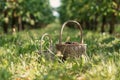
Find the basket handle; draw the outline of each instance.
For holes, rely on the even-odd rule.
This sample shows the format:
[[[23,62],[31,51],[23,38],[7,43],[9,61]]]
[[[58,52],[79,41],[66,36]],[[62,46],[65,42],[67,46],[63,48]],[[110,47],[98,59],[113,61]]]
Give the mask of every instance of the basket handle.
[[[80,35],[81,39],[80,42],[82,45],[83,41],[83,37],[82,28],[80,24],[76,21],[72,20],[68,20],[70,21],[66,21],[62,26],[60,33],[59,44],[62,44],[62,36],[63,30],[66,24],[70,23],[74,23],[77,24],[80,31]]]
[[[48,36],[50,35],[46,33],[42,35],[40,45],[40,53],[44,52],[42,50],[42,42],[47,35],[49,38],[49,43],[50,43],[49,47],[52,51],[51,47],[52,49],[52,40],[50,36]]]

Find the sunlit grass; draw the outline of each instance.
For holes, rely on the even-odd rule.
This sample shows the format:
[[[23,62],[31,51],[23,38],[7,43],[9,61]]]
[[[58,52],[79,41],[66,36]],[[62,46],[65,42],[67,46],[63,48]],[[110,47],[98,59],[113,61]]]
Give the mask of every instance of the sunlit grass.
[[[87,57],[83,56],[81,58],[77,59],[69,59],[63,62],[58,58],[56,56],[53,61],[51,60],[46,59],[45,56],[42,56],[38,54],[38,53],[40,49],[40,41],[41,37],[44,33],[48,33],[51,37],[53,42],[53,48],[54,48],[52,52],[55,53],[55,44],[57,44],[59,39],[60,26],[57,22],[57,24],[51,24],[46,28],[35,30],[28,30],[10,35],[4,35],[0,36],[0,80],[119,80],[120,71],[119,66],[120,68],[120,43],[119,38],[117,38],[113,36],[106,33],[102,34],[97,32],[85,31],[83,32],[84,40],[84,41],[87,45]],[[69,37],[70,41],[75,41],[79,42],[80,41],[79,30],[73,29],[65,28],[62,37],[63,35],[63,40],[61,41],[65,42]]]

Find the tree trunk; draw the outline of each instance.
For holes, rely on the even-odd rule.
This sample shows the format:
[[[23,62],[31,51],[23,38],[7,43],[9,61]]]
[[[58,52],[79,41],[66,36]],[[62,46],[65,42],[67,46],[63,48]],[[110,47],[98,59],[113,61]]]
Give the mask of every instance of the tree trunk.
[[[26,22],[22,21],[22,30],[25,30],[25,26]]]
[[[109,32],[111,35],[114,31],[114,23],[110,23],[110,27]]]
[[[104,29],[106,22],[106,18],[107,17],[103,16],[102,21],[101,31],[102,33],[106,31]]]
[[[85,21],[85,25],[87,30],[90,30],[90,25],[89,21]]]
[[[4,20],[3,29],[4,33],[8,33],[8,22],[7,24]],[[5,10],[4,13],[4,18],[8,17],[7,16],[7,10]]]
[[[15,26],[16,28],[15,22],[16,20],[14,16],[12,16],[12,23],[11,24],[12,32],[15,32],[16,31]]]
[[[22,23],[21,16],[19,16],[18,19],[18,31],[21,31],[22,29]]]
[[[109,32],[111,35],[114,31],[115,24],[115,20],[116,16],[113,14],[112,13],[111,19],[109,25],[110,23],[110,27]]]
[[[8,33],[8,24],[4,23],[3,28],[4,33]]]
[[[97,29],[98,22],[97,21],[98,15],[96,14],[95,16],[93,29],[95,32]]]

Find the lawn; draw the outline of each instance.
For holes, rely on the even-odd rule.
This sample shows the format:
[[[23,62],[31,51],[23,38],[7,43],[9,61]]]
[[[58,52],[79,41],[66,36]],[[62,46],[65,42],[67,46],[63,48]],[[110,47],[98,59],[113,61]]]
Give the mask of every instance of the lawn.
[[[81,57],[77,59],[70,59],[70,58],[63,62],[57,57],[54,58],[54,60],[50,60],[44,56],[38,54],[40,51],[40,44],[41,36],[46,33],[47,33],[51,36],[52,40],[52,46],[53,50],[50,51],[55,54],[56,53],[55,46],[58,43],[59,39],[60,26],[59,23],[54,23],[49,25],[45,28],[34,30],[28,30],[10,35],[1,35],[0,38],[0,80],[120,80],[120,41],[119,37],[115,37],[114,35],[110,35],[106,33],[102,34],[98,32],[86,31],[85,29],[83,32],[84,41],[87,45],[87,55]],[[73,29],[65,28],[62,36],[63,38],[63,42],[67,41],[67,40],[79,42],[80,41],[79,30],[75,29]],[[49,40],[46,38],[42,41],[46,44],[43,44],[42,48],[44,49],[49,48],[48,46]]]

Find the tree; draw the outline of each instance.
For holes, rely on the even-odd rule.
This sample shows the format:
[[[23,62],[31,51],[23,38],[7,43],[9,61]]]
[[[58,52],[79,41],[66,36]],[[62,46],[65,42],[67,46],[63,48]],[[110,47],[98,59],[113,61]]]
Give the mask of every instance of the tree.
[[[8,32],[7,30],[10,25],[12,29],[17,28],[18,30],[19,31],[24,29],[25,27],[23,26],[28,25],[33,27],[31,28],[34,28],[38,26],[39,27],[43,27],[41,26],[46,25],[53,21],[54,19],[52,12],[52,9],[51,8],[48,0],[3,0],[3,1],[5,5],[4,4],[3,8],[0,8],[1,10],[0,14],[3,14],[1,15],[0,16],[1,17],[3,18],[0,18],[1,22],[2,21],[4,22],[0,23],[4,26],[3,27],[5,33]]]
[[[61,0],[61,5],[58,9],[58,11],[60,14],[60,19],[61,23],[62,23],[67,20],[71,19],[79,21],[82,25],[83,28],[91,30],[95,30],[97,29],[97,25],[100,24],[102,24],[101,31],[104,32],[104,27],[107,22],[110,26],[109,33],[113,33],[114,29],[114,26],[119,19],[116,17],[119,17],[120,15],[119,16],[120,12],[120,1],[118,0],[71,0],[67,1],[65,0]]]

